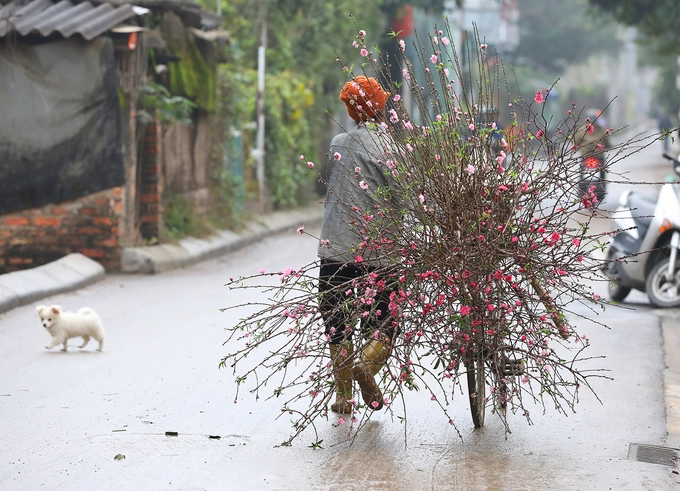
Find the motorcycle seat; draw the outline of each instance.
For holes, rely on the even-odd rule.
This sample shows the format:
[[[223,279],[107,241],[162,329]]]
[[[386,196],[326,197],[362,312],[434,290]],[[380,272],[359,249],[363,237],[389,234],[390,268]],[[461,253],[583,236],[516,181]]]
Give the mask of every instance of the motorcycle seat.
[[[631,213],[639,227],[648,228],[653,218],[656,206],[656,202],[653,198],[637,193],[632,193],[629,197],[629,204],[631,209]]]

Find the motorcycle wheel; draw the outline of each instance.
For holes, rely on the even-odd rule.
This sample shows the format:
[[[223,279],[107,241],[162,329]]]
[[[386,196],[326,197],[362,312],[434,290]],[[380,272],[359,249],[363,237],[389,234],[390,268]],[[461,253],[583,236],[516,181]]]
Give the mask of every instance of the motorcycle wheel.
[[[664,258],[655,265],[646,279],[646,290],[651,304],[657,307],[664,308],[673,308],[680,307],[680,260],[676,260],[676,265],[674,274],[670,278],[667,271],[670,258]]]
[[[631,291],[631,288],[621,285],[618,281],[610,280],[608,284],[608,295],[611,300],[615,302],[622,302],[628,295]]]

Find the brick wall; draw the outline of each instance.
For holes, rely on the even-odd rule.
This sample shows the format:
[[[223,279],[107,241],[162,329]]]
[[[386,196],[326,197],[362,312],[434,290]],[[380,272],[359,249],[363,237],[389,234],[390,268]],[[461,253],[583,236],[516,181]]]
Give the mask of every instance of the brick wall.
[[[140,165],[141,176],[139,182],[139,230],[142,238],[148,240],[153,238],[161,239],[163,235],[163,226],[161,197],[163,185],[162,176],[162,129],[158,120],[146,127],[144,149]]]
[[[34,267],[53,261],[73,252],[79,252],[99,262],[108,270],[117,270],[120,266],[119,226],[123,209],[122,190],[119,186],[69,202],[46,206],[41,208],[0,216],[0,272],[9,272]]]

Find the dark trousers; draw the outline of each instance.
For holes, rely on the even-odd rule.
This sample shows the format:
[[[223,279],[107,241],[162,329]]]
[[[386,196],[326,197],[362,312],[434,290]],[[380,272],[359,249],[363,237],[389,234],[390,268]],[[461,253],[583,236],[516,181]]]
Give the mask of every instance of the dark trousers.
[[[375,271],[375,268],[353,264],[340,263],[322,259],[319,274],[319,309],[325,324],[325,332],[330,338],[330,344],[337,344],[351,339],[356,325],[360,320],[362,337],[368,338],[378,329],[381,333],[381,339],[388,335],[391,339],[395,332],[395,326],[389,314],[389,298],[391,293],[396,288],[388,281],[385,288],[375,294],[372,305],[364,305],[361,310],[354,305],[365,291],[355,291],[354,280],[366,276]],[[360,286],[363,290],[370,285],[363,280]],[[360,315],[368,310],[369,315],[364,316]],[[347,291],[352,291],[348,296]]]

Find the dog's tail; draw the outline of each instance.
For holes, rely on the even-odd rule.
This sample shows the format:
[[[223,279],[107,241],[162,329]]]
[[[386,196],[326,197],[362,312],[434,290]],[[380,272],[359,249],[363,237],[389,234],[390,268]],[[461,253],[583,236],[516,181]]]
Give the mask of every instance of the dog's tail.
[[[88,315],[97,316],[96,312],[90,308],[86,307],[84,308],[82,308],[79,310],[77,312],[78,315]]]

